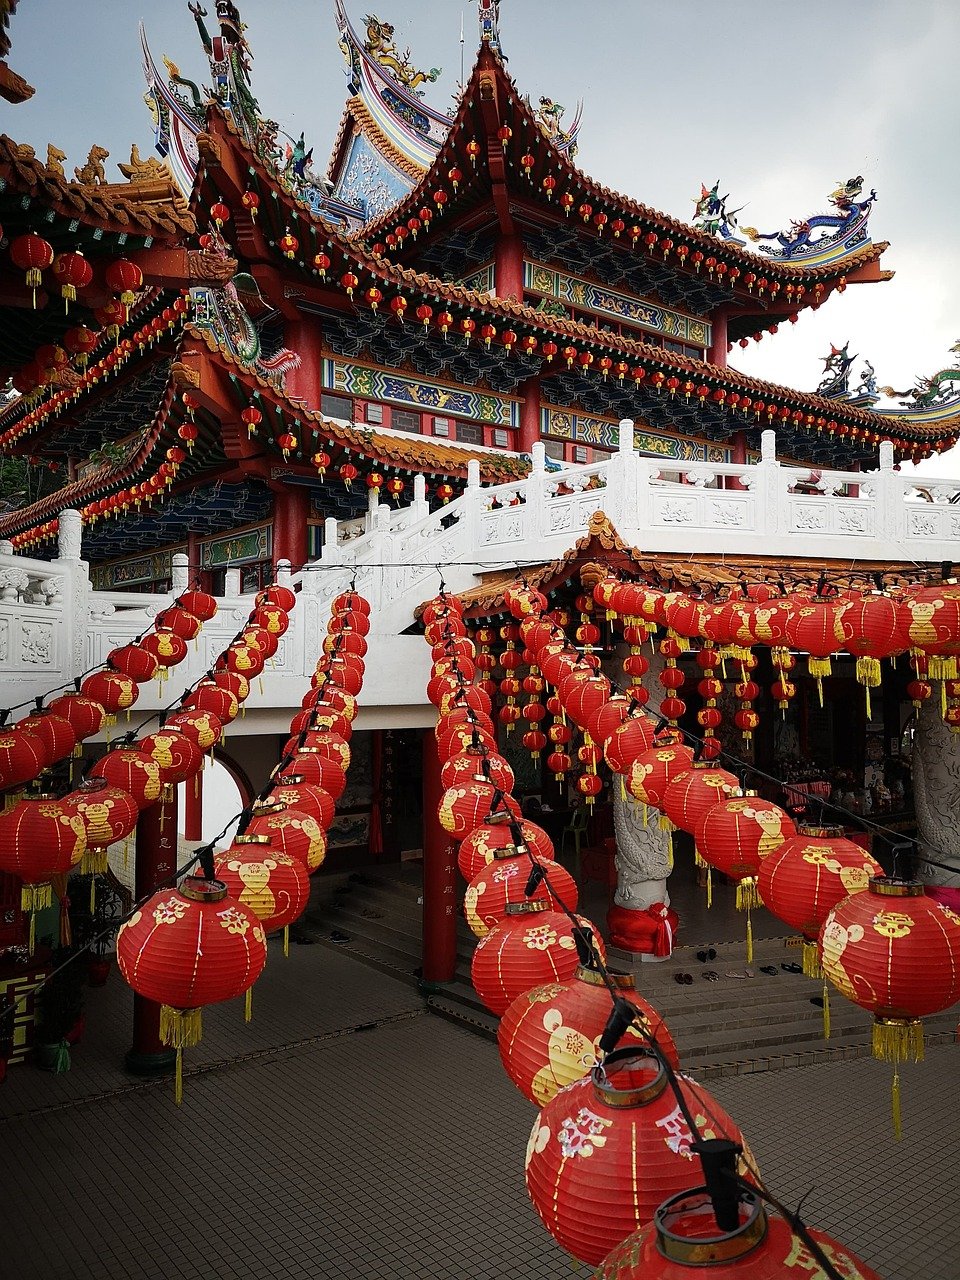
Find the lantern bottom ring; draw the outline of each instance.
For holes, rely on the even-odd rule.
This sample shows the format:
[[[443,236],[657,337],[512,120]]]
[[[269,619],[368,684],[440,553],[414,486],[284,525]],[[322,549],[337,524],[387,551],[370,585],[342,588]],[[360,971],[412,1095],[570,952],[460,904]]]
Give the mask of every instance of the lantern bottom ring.
[[[683,1236],[671,1231],[667,1223],[672,1215],[681,1215],[688,1220],[693,1214],[713,1222],[713,1208],[706,1188],[696,1188],[668,1199],[657,1210],[654,1218],[658,1249],[665,1258],[680,1263],[706,1265],[730,1261],[743,1257],[759,1245],[766,1235],[767,1221],[763,1208],[756,1196],[744,1191],[740,1197],[740,1211],[746,1210],[746,1215],[737,1227],[727,1233],[716,1231],[694,1236]]]

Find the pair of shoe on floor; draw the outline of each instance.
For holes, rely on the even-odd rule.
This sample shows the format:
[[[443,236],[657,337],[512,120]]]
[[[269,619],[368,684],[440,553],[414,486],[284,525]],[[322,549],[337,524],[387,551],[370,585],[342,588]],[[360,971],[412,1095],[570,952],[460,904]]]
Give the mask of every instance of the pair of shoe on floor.
[[[675,981],[681,985],[691,985],[694,981],[693,977],[690,973],[682,972],[677,972],[674,976]],[[708,981],[718,981],[720,976],[718,972],[714,970],[706,970],[701,973],[701,978]]]

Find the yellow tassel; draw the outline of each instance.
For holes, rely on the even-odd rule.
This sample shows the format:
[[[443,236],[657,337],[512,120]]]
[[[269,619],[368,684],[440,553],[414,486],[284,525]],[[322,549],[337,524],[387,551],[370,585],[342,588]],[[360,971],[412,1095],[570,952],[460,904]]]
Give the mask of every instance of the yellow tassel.
[[[23,885],[21,892],[21,909],[25,912],[35,913],[52,905],[52,891],[50,883],[31,885]]]
[[[824,978],[823,989],[823,1034],[824,1040],[829,1040],[831,1035],[830,1001],[829,996],[829,987],[826,978]]]
[[[252,1019],[252,987],[247,989],[245,996],[244,1019],[248,1024]]]
[[[36,938],[36,912],[30,912],[29,918],[28,954],[32,956],[34,954]]]
[[[810,655],[807,661],[808,671],[810,675],[818,679],[832,675],[832,666],[830,657],[817,657]]]
[[[661,831],[665,831],[671,833],[676,829],[670,818],[665,814],[661,812],[658,818],[658,826]]]
[[[865,696],[866,716],[868,720],[872,720],[872,712],[870,690],[870,686],[865,686]]]
[[[285,957],[289,957],[289,944],[290,934],[289,925],[285,925],[283,932],[283,953]]]
[[[748,912],[753,908],[757,908],[762,905],[759,894],[755,877],[749,876],[739,881],[736,888],[735,906],[737,910],[744,910]]]
[[[911,1059],[916,1062],[924,1061],[924,1037],[922,1020],[916,1019],[880,1018],[874,1021],[872,1041],[873,1055],[877,1059],[896,1063]]]
[[[816,680],[819,704],[820,708],[822,709],[824,705],[822,679],[818,676]]]
[[[108,870],[108,861],[106,848],[87,848],[82,856],[79,870],[81,874],[105,874]]]
[[[694,850],[695,866],[699,869],[709,868],[709,865],[700,853],[696,845]]]
[[[627,793],[624,778],[622,774],[619,775],[620,781],[620,789],[621,799],[623,802],[627,802]]]
[[[929,655],[928,660],[928,674],[930,679],[942,681],[949,680],[954,680],[958,678],[957,662],[955,655]]]
[[[902,1123],[900,1081],[899,1070],[895,1070],[892,1081],[891,1103],[894,1138],[899,1142],[902,1138]]]
[[[643,808],[643,825],[646,829],[648,825],[648,806],[644,801]]]
[[[96,901],[96,876],[91,876],[89,907],[91,915],[92,917],[95,913]]]
[[[706,882],[707,896],[706,898],[708,910],[712,908],[713,895],[712,888],[712,869],[708,864],[707,869],[707,878]]]
[[[176,1052],[175,1081],[175,1105],[181,1106],[183,1095],[183,1078],[182,1055],[182,1049],[178,1048]]]
[[[802,967],[804,975],[810,978],[821,979],[824,975],[820,961],[818,943],[804,939],[802,945]]]
[[[879,688],[881,681],[881,664],[877,658],[869,656],[859,656],[856,662],[856,680],[868,688]]]
[[[753,940],[752,919],[749,907],[748,906],[746,921],[746,960],[747,964],[752,964],[754,955]]]
[[[185,1009],[181,1010],[167,1005],[161,1005],[160,1024],[160,1038],[163,1043],[175,1047],[178,1051],[199,1044],[202,1034],[202,1012],[200,1008]]]

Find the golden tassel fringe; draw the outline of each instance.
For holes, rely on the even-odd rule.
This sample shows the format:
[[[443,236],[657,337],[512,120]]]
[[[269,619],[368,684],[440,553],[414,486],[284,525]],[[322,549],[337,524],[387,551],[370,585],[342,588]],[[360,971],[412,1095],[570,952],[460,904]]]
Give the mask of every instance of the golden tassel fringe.
[[[830,657],[817,657],[810,655],[807,661],[808,671],[811,676],[818,679],[830,676],[832,673],[832,666]]]
[[[88,846],[81,858],[80,869],[80,874],[105,874],[109,868],[106,848],[92,848]]]
[[[662,831],[672,833],[676,828],[672,821],[666,814],[661,812],[658,818],[658,828]]]
[[[751,876],[743,879],[737,883],[735,904],[737,910],[746,911],[762,906],[756,879]]]
[[[881,664],[877,658],[870,656],[859,656],[856,662],[856,680],[867,688],[878,688],[881,683]]]
[[[825,976],[824,978],[823,989],[823,1034],[824,1040],[829,1040],[831,1035],[830,999],[829,994],[829,986]]]
[[[899,1070],[895,1069],[893,1076],[891,1094],[891,1105],[894,1139],[899,1142],[902,1138],[902,1122],[900,1080]]]
[[[699,869],[708,868],[710,864],[704,859],[700,853],[698,848],[695,845],[694,854],[695,867]]]
[[[21,909],[25,912],[35,913],[52,905],[52,889],[49,883],[23,886],[21,892]]]
[[[645,829],[648,825],[648,806],[644,801],[643,806],[643,825]]]
[[[748,906],[746,921],[746,960],[747,964],[752,964],[754,956],[753,939],[752,918],[750,913],[750,909]]]
[[[202,1008],[195,1008],[182,1010],[166,1005],[161,1005],[160,1024],[160,1038],[162,1043],[173,1046],[179,1051],[186,1047],[191,1047],[199,1044],[202,1034]]]
[[[935,680],[954,680],[958,678],[957,660],[955,655],[928,655],[928,678]]]
[[[803,974],[809,978],[822,979],[824,975],[820,960],[818,943],[804,939],[802,943],[802,964]]]
[[[880,1060],[896,1063],[907,1060],[919,1062],[924,1060],[924,1036],[922,1020],[916,1020],[879,1018],[874,1022],[872,1040],[873,1056]]]
[[[245,994],[244,1017],[245,1022],[249,1023],[252,1019],[252,987],[249,987]]]

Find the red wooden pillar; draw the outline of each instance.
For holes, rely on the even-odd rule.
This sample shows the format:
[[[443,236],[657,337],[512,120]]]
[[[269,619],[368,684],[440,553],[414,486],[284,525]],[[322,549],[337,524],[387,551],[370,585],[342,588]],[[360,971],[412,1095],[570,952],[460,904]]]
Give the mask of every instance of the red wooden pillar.
[[[518,389],[523,398],[521,406],[519,436],[517,447],[518,452],[529,453],[532,449],[533,444],[539,441],[541,436],[541,381],[539,376],[533,376],[525,381]]]
[[[441,780],[441,767],[433,733],[425,729],[423,736],[423,879],[422,989],[430,990],[454,979],[456,966],[456,867],[455,846],[439,822],[438,809],[444,790]]]
[[[284,326],[284,345],[300,357],[300,365],[287,371],[283,389],[288,396],[302,400],[308,409],[320,409],[322,388],[322,332],[319,320],[312,316],[299,316],[295,319],[288,319]]]
[[[744,465],[747,461],[747,444],[746,435],[742,430],[738,430],[730,436],[731,462],[735,465]],[[746,487],[736,477],[728,476],[725,487],[729,490],[741,490]]]
[[[137,823],[135,851],[135,896],[138,901],[171,881],[177,866],[178,805],[176,788],[171,788],[170,798],[143,811]],[[125,1069],[133,1074],[147,1076],[170,1073],[175,1067],[175,1051],[160,1041],[160,1005],[135,994],[134,998],[133,1043],[125,1058]]]
[[[201,768],[193,777],[185,782],[184,825],[183,835],[186,840],[197,841],[202,840],[203,776],[205,771]]]
[[[524,294],[523,273],[523,244],[519,235],[501,235],[497,241],[495,249],[494,272],[494,288],[498,298],[511,298],[522,303]]]
[[[310,504],[309,492],[304,486],[279,486],[274,493],[273,565],[281,559],[287,559],[294,569],[299,569],[306,559],[308,519]]]
[[[719,309],[711,318],[711,342],[706,355],[707,362],[721,368],[726,368],[727,362],[728,328],[726,311]]]

